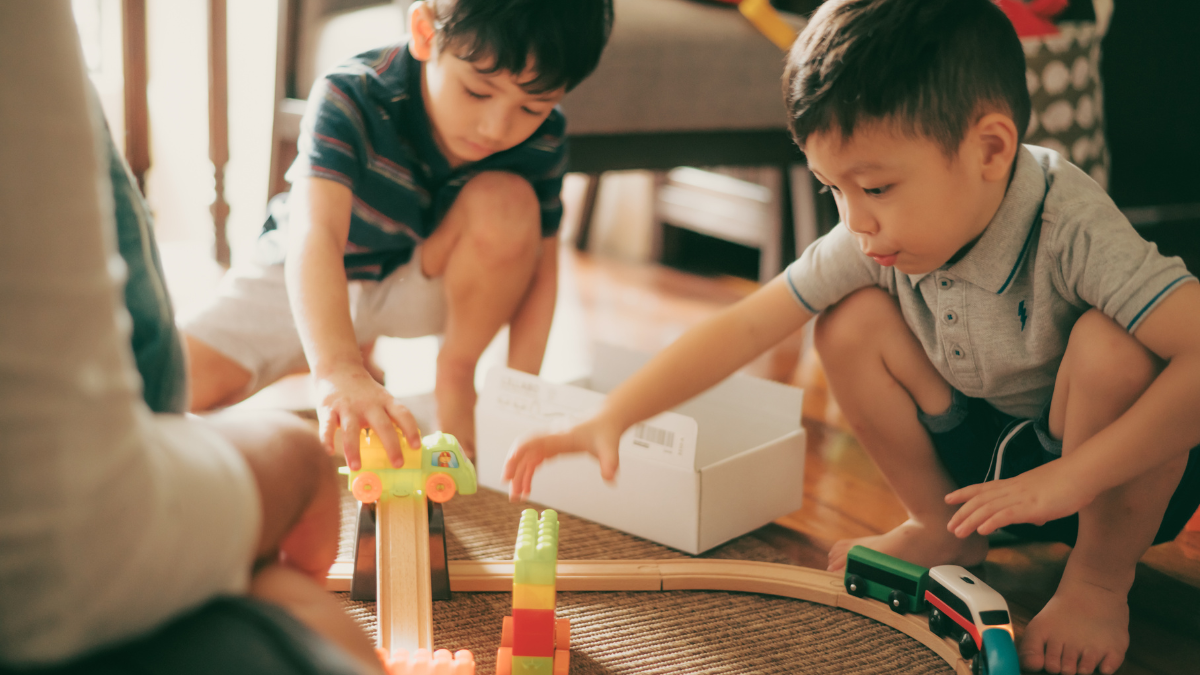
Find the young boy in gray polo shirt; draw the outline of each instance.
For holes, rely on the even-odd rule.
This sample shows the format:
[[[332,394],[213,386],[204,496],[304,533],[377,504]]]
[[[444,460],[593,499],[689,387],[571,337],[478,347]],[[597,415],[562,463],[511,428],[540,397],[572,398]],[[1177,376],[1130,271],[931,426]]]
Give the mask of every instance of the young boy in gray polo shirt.
[[[1056,595],[1029,624],[1020,649],[1024,668],[1055,673],[1112,673],[1121,664],[1129,640],[1127,599],[1137,561],[1151,544],[1174,538],[1200,502],[1200,355],[1200,288],[1179,259],[1163,257],[1136,233],[1098,184],[1055,152],[1020,144],[1030,116],[1023,51],[1011,24],[989,0],[833,0],[822,5],[791,50],[784,78],[791,128],[814,173],[834,194],[842,222],[776,279],[755,294],[690,331],[610,395],[599,414],[567,432],[527,440],[513,449],[505,469],[514,499],[527,495],[534,470],[547,457],[566,452],[591,452],[608,479],[617,472],[617,438],[631,425],[682,402],[724,378],[817,316],[816,341],[833,391],[860,441],[874,459],[908,510],[909,520],[886,534],[834,544],[829,569],[841,569],[850,546],[863,544],[925,566],[982,563],[988,551],[987,535],[1001,527],[1029,538],[1062,541],[1074,546]]]

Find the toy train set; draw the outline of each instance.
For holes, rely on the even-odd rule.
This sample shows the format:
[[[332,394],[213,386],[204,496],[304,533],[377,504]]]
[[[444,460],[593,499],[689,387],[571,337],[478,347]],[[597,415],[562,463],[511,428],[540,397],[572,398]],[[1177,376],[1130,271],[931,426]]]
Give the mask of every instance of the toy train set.
[[[960,655],[971,662],[973,673],[989,675],[1019,675],[1019,669],[1010,617],[1006,603],[1001,595],[963,567],[947,565],[925,568],[862,546],[855,546],[848,552],[844,584],[848,593],[858,597],[868,596],[884,602],[898,614],[921,612],[928,608],[930,630],[939,637],[950,637],[958,643]]]
[[[953,650],[944,638],[957,645],[957,672],[993,675],[1020,675],[1011,620],[1004,597],[961,566],[945,565],[927,568],[857,545],[849,551],[843,578],[824,572],[763,563],[699,560],[673,561],[664,567],[648,564],[630,565],[614,561],[584,561],[567,564],[571,590],[622,590],[621,577],[635,590],[649,590],[648,581],[658,590],[730,590],[760,592],[844,607],[877,619],[917,639],[954,665]],[[450,574],[461,590],[499,590],[506,577],[513,594],[513,613],[504,620],[496,670],[501,675],[565,675],[569,667],[570,631],[568,620],[554,616],[559,579],[557,514],[549,509],[539,516],[530,508],[522,516],[512,568],[508,573],[488,568],[488,561],[451,565]],[[392,468],[380,441],[365,430],[360,437],[361,469],[348,472],[351,492],[366,505],[394,496],[380,512],[377,534],[389,551],[414,549],[411,559],[428,563],[428,530],[415,525],[424,525],[425,508],[399,509],[399,505],[447,501],[455,495],[476,492],[475,470],[453,436],[437,433],[424,437],[421,449],[411,450],[398,432],[404,460],[401,468]],[[380,659],[390,674],[471,675],[477,670],[470,651],[431,650],[428,565],[421,573],[379,578]],[[927,611],[931,638],[919,636],[925,629],[902,615]],[[857,598],[870,598],[884,603],[893,613],[874,610]],[[396,535],[417,545],[393,549],[385,543]],[[393,569],[394,554],[380,555],[381,570]],[[844,585],[846,594],[830,593],[826,584]],[[621,568],[619,575],[601,569],[610,563]],[[399,601],[402,597],[419,597],[417,605]],[[413,590],[400,582],[418,580]],[[668,578],[679,573],[686,582]]]

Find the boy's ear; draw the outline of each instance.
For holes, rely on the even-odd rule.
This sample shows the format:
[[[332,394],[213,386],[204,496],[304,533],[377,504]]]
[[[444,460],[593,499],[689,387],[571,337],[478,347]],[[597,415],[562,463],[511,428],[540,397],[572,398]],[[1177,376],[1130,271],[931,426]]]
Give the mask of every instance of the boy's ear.
[[[1017,130],[1015,124],[1009,116],[999,113],[988,113],[977,122],[974,130],[978,140],[981,153],[981,167],[984,179],[990,181],[1008,181],[1010,170],[1015,158],[1019,143]]]
[[[431,7],[424,2],[419,1],[412,4],[409,14],[410,39],[409,44],[409,50],[413,57],[419,61],[427,61],[432,57],[436,35],[435,20]]]

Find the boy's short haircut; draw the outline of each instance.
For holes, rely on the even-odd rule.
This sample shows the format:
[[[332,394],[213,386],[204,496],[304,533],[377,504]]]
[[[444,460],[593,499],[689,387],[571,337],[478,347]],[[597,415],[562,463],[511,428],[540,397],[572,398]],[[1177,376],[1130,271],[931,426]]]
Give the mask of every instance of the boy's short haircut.
[[[451,49],[458,57],[473,63],[490,58],[495,59],[485,72],[506,71],[520,75],[531,64],[537,76],[522,87],[534,95],[561,89],[571,90],[594,70],[611,31],[613,16],[612,0],[427,0],[436,17],[438,50]]]
[[[989,0],[828,0],[814,15],[788,54],[783,83],[793,137],[802,148],[810,134],[838,129],[844,138],[851,138],[856,125],[875,122],[896,123],[903,132],[920,134],[940,144],[947,157],[956,154],[968,127],[989,111],[1010,114],[1022,141],[1029,122],[1031,104],[1027,88],[1024,51],[1012,25],[1003,12]]]

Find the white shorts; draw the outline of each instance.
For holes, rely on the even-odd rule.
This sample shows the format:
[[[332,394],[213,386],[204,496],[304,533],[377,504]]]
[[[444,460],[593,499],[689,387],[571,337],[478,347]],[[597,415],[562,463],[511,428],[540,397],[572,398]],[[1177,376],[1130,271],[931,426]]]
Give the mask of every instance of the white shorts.
[[[195,314],[180,322],[181,330],[230,358],[251,373],[247,394],[290,374],[303,371],[307,365],[288,299],[283,265],[247,265],[231,269],[223,278],[214,301]],[[446,318],[446,301],[442,278],[428,278],[421,271],[422,248],[418,246],[409,262],[396,269],[381,281],[351,281],[348,288],[352,320],[357,341],[363,346],[382,336],[404,338],[442,334]]]

